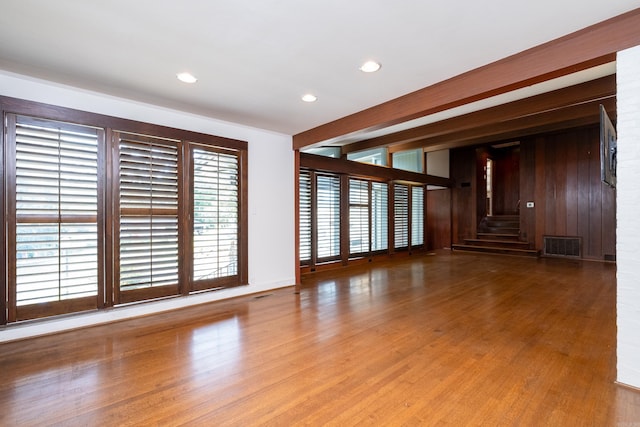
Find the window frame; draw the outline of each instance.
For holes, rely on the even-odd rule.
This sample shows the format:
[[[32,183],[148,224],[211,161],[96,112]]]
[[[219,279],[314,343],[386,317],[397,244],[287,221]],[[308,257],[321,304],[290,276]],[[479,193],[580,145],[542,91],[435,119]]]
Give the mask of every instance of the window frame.
[[[116,191],[111,201],[113,222],[112,227],[113,241],[118,250],[113,253],[113,289],[114,305],[161,298],[178,295],[181,293],[180,273],[184,267],[184,257],[177,256],[178,277],[176,283],[159,286],[152,286],[135,289],[123,290],[121,286],[121,253],[122,246],[121,231],[122,209],[120,204],[121,196],[121,152],[120,147],[121,135],[127,137],[127,142],[134,142],[140,144],[175,146],[177,151],[177,187],[178,197],[176,210],[178,239],[177,246],[180,254],[180,248],[184,248],[184,236],[185,232],[184,223],[180,219],[183,215],[185,203],[180,195],[184,193],[181,177],[183,168],[182,145],[181,141],[169,139],[148,135],[139,135],[127,132],[122,132],[118,130],[112,130],[111,149],[116,154],[112,161],[114,165],[113,178],[111,185]],[[152,218],[158,216],[153,213],[158,209],[151,207],[146,209],[126,208],[132,212],[125,216],[130,217],[142,214],[141,210],[148,211],[147,215]]]
[[[371,183],[370,181],[353,177],[349,177],[348,182],[349,182],[347,198],[348,199],[349,249],[349,258],[355,258],[369,255],[371,251],[371,220],[372,216],[371,205]],[[359,215],[366,218],[366,224],[358,222],[359,228],[363,229],[366,227],[366,248],[363,250],[358,250],[354,251],[352,245],[352,228],[354,224],[353,219],[354,210],[366,210],[366,215]],[[358,201],[352,200],[353,190],[353,183],[359,183],[356,185],[364,186],[364,198],[362,198]],[[362,249],[362,244],[359,245]],[[364,235],[365,233],[360,233]]]
[[[413,181],[393,180],[386,180],[374,177],[345,173],[334,173],[305,166],[299,168],[298,177],[298,202],[302,204],[302,192],[306,190],[309,194],[310,208],[306,210],[298,209],[298,237],[310,235],[310,259],[301,258],[301,250],[304,246],[302,241],[298,242],[297,249],[298,268],[316,271],[317,266],[341,262],[344,266],[354,260],[405,252],[410,254],[414,251],[424,249],[426,240],[426,205],[425,185]],[[333,176],[339,181],[340,191],[340,253],[330,257],[318,257],[317,238],[318,234],[317,211],[317,180],[318,176]],[[386,206],[382,209],[386,218],[386,249],[373,249],[374,207],[374,185],[384,186]],[[368,248],[363,251],[352,252],[351,247],[352,207],[367,208],[367,218]],[[366,183],[367,203],[353,203],[351,199],[351,181]],[[397,189],[400,187],[406,190],[403,206],[405,211],[402,231],[398,229],[397,212]],[[396,246],[398,232],[406,238],[406,245]],[[421,204],[417,207],[414,200],[417,191],[421,194]],[[302,176],[306,177],[308,191],[301,183]],[[310,216],[309,221],[303,221],[302,214]],[[304,225],[309,230],[301,230]],[[414,236],[417,231],[421,236]],[[420,208],[420,212],[416,212],[416,208]]]
[[[342,224],[345,219],[342,207],[343,203],[342,179],[340,175],[336,174],[320,172],[321,173],[314,173],[314,177],[312,180],[312,204],[315,205],[312,209],[313,214],[312,239],[316,246],[312,250],[312,255],[314,258],[314,264],[326,263],[340,260],[342,256],[342,245],[344,237],[342,231]],[[321,256],[320,251],[320,245],[323,240],[320,237],[320,206],[320,201],[318,198],[318,188],[320,179],[325,179],[338,182],[336,186],[334,182],[328,182],[330,190],[338,189],[338,193],[337,204],[333,204],[335,199],[330,200],[331,205],[330,208],[335,211],[337,206],[338,217],[337,226],[333,222],[333,227],[329,231],[331,241],[336,227],[338,236],[337,247],[337,253],[331,253],[325,256]],[[329,250],[336,250],[332,242]],[[335,194],[332,190],[330,194]]]
[[[425,186],[412,185],[410,188],[410,240],[409,245],[411,249],[423,247],[425,242],[425,231],[426,227],[425,220]],[[420,205],[416,205],[416,195],[420,194]],[[416,237],[416,231],[420,233],[418,240]],[[417,211],[419,214],[415,215]]]
[[[406,251],[410,249],[411,233],[411,187],[409,184],[401,183],[393,183],[393,252]],[[402,220],[402,227],[399,226],[399,220]],[[402,237],[402,243],[400,243],[398,237]],[[402,193],[398,190],[404,189]],[[404,196],[401,200],[400,196]]]
[[[104,226],[104,195],[100,184],[104,179],[104,148],[106,143],[104,130],[98,127],[85,124],[71,123],[67,121],[47,119],[27,114],[8,112],[3,114],[3,156],[5,160],[6,170],[13,172],[3,176],[5,179],[3,203],[7,205],[6,218],[3,217],[3,232],[6,230],[2,246],[4,253],[9,254],[13,248],[13,257],[5,257],[8,271],[2,276],[5,280],[3,304],[7,305],[1,310],[5,313],[2,320],[6,323],[51,316],[73,312],[102,308],[104,300],[104,233],[100,233]],[[17,257],[16,259],[18,221],[17,204],[17,136],[18,116],[34,122],[50,122],[68,130],[77,127],[86,127],[96,130],[96,179],[97,183],[96,194],[96,215],[97,275],[96,280],[97,284],[96,295],[23,305],[18,305],[17,296]],[[64,225],[78,222],[60,217],[55,222],[50,218],[41,223]],[[27,223],[32,222],[28,220],[19,223]],[[86,223],[85,219],[79,222]],[[11,134],[9,130],[16,131]]]
[[[302,266],[308,266],[315,263],[315,242],[313,230],[315,226],[314,213],[315,204],[313,198],[315,193],[313,190],[315,179],[315,173],[307,169],[300,169],[298,177],[298,240],[298,252],[299,264]],[[301,255],[304,247],[305,254],[308,249],[308,258]],[[303,243],[302,238],[308,238],[308,242]],[[303,191],[305,196],[304,200],[304,210],[303,207]],[[304,186],[303,183],[303,176],[304,178]]]
[[[387,252],[390,250],[389,243],[390,242],[389,235],[392,224],[389,217],[389,202],[390,186],[388,182],[370,180],[370,209],[371,213],[370,226],[370,236],[371,254],[382,254]],[[376,232],[375,234],[373,229],[377,229],[380,224],[376,224],[377,215],[383,214],[385,220],[383,226],[383,233],[379,234],[385,243],[385,247],[381,248],[374,248],[374,244],[377,240]],[[376,200],[380,202],[376,196],[376,187],[384,188],[384,198],[385,204],[384,208],[379,212],[375,209],[377,205]]]
[[[43,120],[49,120],[102,129],[104,134],[104,142],[100,155],[104,158],[98,165],[98,190],[104,201],[98,215],[102,222],[98,221],[99,247],[102,252],[99,256],[99,290],[96,303],[90,308],[104,309],[135,301],[154,300],[165,295],[145,295],[141,298],[120,299],[114,290],[117,286],[117,241],[114,237],[118,215],[114,201],[118,196],[117,188],[113,184],[118,178],[118,155],[113,140],[116,131],[182,141],[180,168],[188,171],[189,151],[184,148],[194,144],[234,152],[238,157],[238,273],[236,279],[205,290],[210,290],[248,284],[248,184],[247,163],[248,143],[244,141],[142,122],[9,97],[0,96],[0,114],[2,118],[2,131],[0,135],[0,172],[3,178],[3,194],[0,198],[0,216],[3,226],[0,230],[0,255],[6,260],[15,254],[15,232],[13,237],[7,231],[7,227],[15,227],[16,217],[15,206],[9,206],[8,189],[15,185],[15,165],[7,154],[7,141],[10,137],[7,133],[7,114],[23,115]],[[8,287],[8,276],[15,277],[16,271],[2,262],[0,269],[5,285],[0,287],[0,324],[12,323],[22,319],[15,316],[15,300],[8,304],[11,291]],[[177,296],[201,291],[190,286],[191,276],[187,268],[180,266]],[[86,306],[73,308],[72,304],[61,310],[52,310],[46,307],[39,307],[36,315],[28,318],[46,317],[86,310]],[[179,235],[181,251],[191,242],[184,230],[189,230],[188,215],[181,214],[179,220]],[[192,197],[183,190],[179,196],[183,207],[181,212],[185,212],[187,206],[191,206]],[[180,173],[178,178],[182,189],[189,188],[190,180],[187,173]]]
[[[246,283],[246,268],[240,268],[240,260],[246,260],[247,247],[245,241],[243,246],[242,240],[243,222],[246,228],[246,211],[246,194],[241,190],[246,187],[246,178],[242,180],[242,175],[246,168],[246,156],[232,150],[190,142],[186,142],[183,148],[189,168],[188,179],[188,218],[187,227],[188,233],[184,233],[185,245],[185,257],[191,261],[185,268],[189,275],[187,282],[189,286],[188,292],[193,292],[237,286]],[[212,152],[222,155],[235,155],[237,159],[238,192],[237,199],[238,204],[237,253],[238,268],[236,274],[207,280],[195,280],[194,275],[194,266],[195,200],[195,182],[194,175],[195,165],[193,153],[196,149]]]
[[[349,184],[347,197],[348,230],[349,238],[348,255],[349,259],[368,257],[375,255],[387,253],[389,250],[389,220],[388,216],[389,206],[389,185],[387,182],[374,180],[355,176],[349,176],[348,179]],[[365,251],[352,251],[351,244],[352,207],[361,208],[366,208],[367,212],[367,237],[368,243]],[[385,194],[386,205],[382,211],[386,220],[384,226],[384,241],[386,244],[386,248],[374,248],[374,241],[376,241],[374,230],[376,227],[375,220],[380,213],[375,211],[377,205],[374,201],[375,186],[386,189]],[[361,185],[366,185],[366,203],[352,203],[351,196],[352,182],[357,182]]]

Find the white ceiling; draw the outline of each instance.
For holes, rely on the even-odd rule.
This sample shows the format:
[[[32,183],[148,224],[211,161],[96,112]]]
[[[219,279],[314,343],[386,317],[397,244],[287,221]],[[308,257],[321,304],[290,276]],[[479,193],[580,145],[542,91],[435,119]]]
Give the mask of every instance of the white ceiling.
[[[1,0],[0,5],[0,69],[109,94],[287,134],[295,134],[373,106],[639,7],[639,0],[586,1],[582,0],[455,0],[447,2],[404,0],[133,0]],[[382,62],[381,71],[366,75],[357,69],[368,58]],[[188,70],[200,79],[195,85],[187,85],[176,80],[176,73]],[[317,103],[303,103],[299,98],[308,91],[318,95]]]

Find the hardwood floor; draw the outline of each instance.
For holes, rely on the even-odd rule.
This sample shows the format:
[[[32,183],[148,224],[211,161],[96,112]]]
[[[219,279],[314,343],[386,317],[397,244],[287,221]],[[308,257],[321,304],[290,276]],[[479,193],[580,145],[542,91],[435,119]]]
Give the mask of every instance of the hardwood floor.
[[[201,426],[297,425],[576,426],[640,426],[640,392],[615,385],[615,266],[611,264],[459,253],[440,252],[432,256],[419,256],[305,276],[299,292],[291,288],[61,334],[0,345],[0,426],[60,425],[178,425]]]

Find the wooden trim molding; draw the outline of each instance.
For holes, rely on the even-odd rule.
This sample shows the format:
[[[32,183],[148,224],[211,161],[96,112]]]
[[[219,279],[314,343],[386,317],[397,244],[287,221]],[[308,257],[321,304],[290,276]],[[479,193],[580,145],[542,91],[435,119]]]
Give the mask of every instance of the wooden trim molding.
[[[297,293],[300,289],[301,282],[300,261],[300,153],[297,149],[294,153],[294,225],[295,229],[294,238],[294,248],[295,266],[298,266],[295,270],[295,286]]]
[[[446,178],[419,173],[390,168],[377,165],[372,165],[344,159],[338,159],[306,153],[300,153],[300,167],[304,167],[315,170],[347,175],[355,177],[371,178],[388,181],[401,181],[447,187],[452,187],[452,180]]]
[[[463,131],[488,125],[492,125],[538,114],[542,112],[556,111],[588,102],[616,96],[616,79],[614,74],[583,83],[522,99],[504,104],[398,132],[345,145],[341,147],[342,155],[381,146],[388,146],[391,153],[424,146],[423,140]]]
[[[382,128],[511,91],[534,84],[614,61],[617,52],[640,44],[640,8],[524,51],[392,100],[303,132],[293,136],[293,148],[298,149],[339,136],[358,133],[362,131]]]
[[[468,145],[475,145],[503,140],[516,139],[531,135],[556,131],[564,129],[599,123],[599,104],[604,105],[607,111],[614,117],[616,110],[616,96],[609,97],[556,110],[545,111],[541,113],[498,122],[494,124],[489,124],[470,129],[461,129],[451,128],[452,132],[440,135],[428,137],[407,143],[393,146],[389,148],[389,152],[393,152],[421,148],[428,151],[432,151],[446,149]]]

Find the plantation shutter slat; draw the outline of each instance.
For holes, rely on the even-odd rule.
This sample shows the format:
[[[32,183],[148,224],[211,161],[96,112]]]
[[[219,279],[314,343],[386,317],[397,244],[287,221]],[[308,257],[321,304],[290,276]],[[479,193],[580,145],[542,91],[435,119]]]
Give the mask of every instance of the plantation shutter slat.
[[[388,249],[388,183],[372,182],[372,197],[371,195],[372,212],[371,237],[372,235],[371,250],[374,251],[382,251]]]
[[[16,304],[18,308],[34,304],[55,303],[66,300],[96,296],[98,292],[98,189],[97,184],[99,131],[94,128],[32,118],[24,116],[15,116],[15,219],[15,278]]]
[[[370,249],[369,246],[369,182],[361,180],[349,179],[349,224],[350,254],[359,254],[368,253]]]
[[[317,175],[316,184],[316,192],[317,216],[316,220],[317,234],[317,259],[320,261],[326,261],[338,258],[340,255],[340,178],[337,176],[321,175]]]
[[[202,281],[237,276],[239,260],[238,256],[239,236],[238,232],[239,210],[239,163],[237,155],[196,148],[193,151],[193,197],[194,201],[193,224],[193,281]]]
[[[119,189],[120,217],[119,244],[120,250],[119,263],[120,291],[176,285],[178,281],[179,252],[178,241],[178,142],[149,138],[138,138],[121,133],[118,143],[119,149]]]
[[[409,186],[402,184],[394,184],[394,248],[399,249],[408,247],[409,243],[409,234],[408,230],[409,224]]]
[[[311,180],[311,172],[304,170],[299,172],[299,253],[300,263],[304,265],[308,264],[311,259],[311,255],[312,241],[311,237],[312,233],[312,203]]]
[[[424,188],[415,186],[416,187],[411,187],[412,194],[411,201],[412,206],[411,213],[411,247],[424,245]]]

